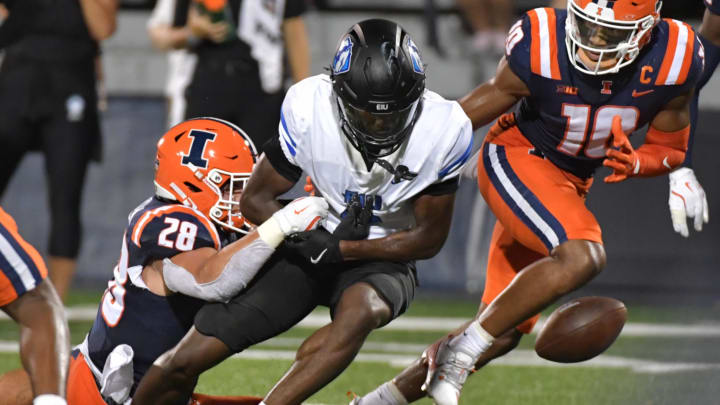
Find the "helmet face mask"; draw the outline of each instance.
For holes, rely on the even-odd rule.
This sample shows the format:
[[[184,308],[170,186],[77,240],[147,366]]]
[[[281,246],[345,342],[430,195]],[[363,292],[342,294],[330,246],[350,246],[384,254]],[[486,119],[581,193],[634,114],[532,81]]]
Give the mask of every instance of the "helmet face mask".
[[[331,68],[331,78],[342,131],[354,148],[360,151],[368,164],[377,158],[391,154],[399,148],[411,133],[414,125],[422,109],[422,96],[425,84],[424,66],[417,48],[411,38],[399,25],[387,20],[371,19],[356,24],[341,38]]]
[[[231,123],[213,118],[198,118],[183,122],[170,129],[158,142],[155,179],[156,195],[162,198],[173,200],[198,210],[215,223],[228,230],[243,233],[248,233],[252,225],[244,219],[239,208],[239,198],[252,172],[257,154],[255,147],[243,131]]]
[[[213,221],[222,226],[237,232],[246,233],[250,230],[250,226],[245,220],[240,211],[240,197],[251,174],[243,173],[233,173],[214,168],[210,171],[205,179],[205,183],[218,195],[217,202],[209,209],[209,216]]]
[[[640,52],[641,47],[649,40],[650,32],[658,20],[661,3],[654,0],[641,0],[629,3],[631,6],[626,5],[627,1],[613,1],[569,0],[566,24],[566,46],[570,62],[577,69],[586,74],[597,75],[616,73],[622,68],[634,62]]]
[[[417,100],[410,105],[400,110],[389,113],[381,113],[371,112],[355,107],[338,97],[338,106],[343,124],[342,129],[357,149],[362,149],[374,157],[381,157],[389,155],[399,148],[412,129],[419,113],[420,100]]]

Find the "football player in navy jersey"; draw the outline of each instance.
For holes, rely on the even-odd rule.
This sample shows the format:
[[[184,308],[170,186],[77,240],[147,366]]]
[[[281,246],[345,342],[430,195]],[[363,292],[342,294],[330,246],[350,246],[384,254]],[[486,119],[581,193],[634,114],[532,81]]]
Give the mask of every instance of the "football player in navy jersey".
[[[72,350],[67,395],[69,405],[102,405],[106,403],[124,403],[133,393],[136,385],[157,357],[178,343],[192,325],[195,314],[206,301],[226,301],[248,285],[287,234],[312,229],[327,216],[327,203],[321,197],[304,197],[291,202],[258,227],[252,228],[239,211],[239,199],[256,162],[256,150],[248,137],[233,124],[213,118],[187,120],[170,129],[158,142],[154,183],[156,193],[130,213],[122,241],[120,257],[103,297],[94,323],[84,342]],[[256,404],[261,398],[223,397],[227,404]],[[212,403],[216,398],[195,394],[193,405]]]
[[[539,318],[537,314],[560,297],[585,284],[600,272],[606,263],[600,227],[584,202],[596,169],[604,164],[614,170],[604,181],[614,183],[636,176],[646,177],[669,173],[684,162],[690,130],[690,108],[694,87],[703,69],[703,50],[692,29],[685,22],[659,18],[661,2],[654,0],[569,0],[568,11],[542,7],[528,12],[510,29],[504,56],[494,78],[473,90],[460,101],[476,129],[500,117],[485,138],[478,158],[478,184],[483,196],[498,219],[491,242],[484,295],[476,317],[427,349],[422,358],[394,379],[361,398],[354,398],[354,405],[393,405],[409,403],[427,394],[439,405],[458,404],[461,389],[470,371],[513,349]],[[628,134],[648,124],[649,128],[643,145],[636,149],[628,142]],[[518,102],[515,113],[501,115]]]

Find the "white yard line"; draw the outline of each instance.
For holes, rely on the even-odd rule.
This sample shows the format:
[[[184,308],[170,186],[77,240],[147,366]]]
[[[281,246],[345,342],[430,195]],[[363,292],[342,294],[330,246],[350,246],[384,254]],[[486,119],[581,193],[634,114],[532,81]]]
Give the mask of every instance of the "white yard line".
[[[602,355],[583,363],[565,364],[552,362],[542,359],[533,350],[516,350],[492,362],[493,366],[525,366],[548,367],[579,367],[602,368],[629,368],[635,372],[657,374],[663,373],[708,370],[720,370],[720,363],[692,363],[688,362],[680,363],[655,361],[614,356]],[[405,367],[417,359],[418,355],[410,355],[379,353],[369,353],[361,352],[353,361],[368,363],[382,363],[400,368]],[[233,356],[237,358],[260,360],[272,359],[292,361],[296,352],[280,350],[255,350],[251,349]]]
[[[494,361],[491,365],[498,366],[573,367],[607,368],[629,368],[635,372],[655,374],[678,372],[710,370],[720,370],[720,363],[670,362],[666,362],[606,355],[602,355],[583,363],[564,364],[552,362],[542,359],[533,350],[516,350]],[[354,361],[365,363],[380,363],[400,368],[405,367],[415,361],[424,348],[424,345],[405,345],[401,343],[389,343],[367,342]],[[295,350],[267,350],[251,349],[232,356],[241,359],[264,360],[279,360],[292,361],[295,357]],[[261,345],[268,347],[279,346],[296,345],[300,343],[300,339],[288,338],[275,338]],[[0,341],[0,352],[14,353],[18,351],[19,343],[11,341]],[[381,351],[384,353],[368,353],[367,350],[376,351]],[[398,351],[411,354],[397,354]]]
[[[720,337],[720,324],[716,323],[690,324],[670,324],[638,323],[632,322],[625,325],[621,336],[687,337]],[[400,317],[382,329],[384,330],[426,331],[435,332],[449,332],[468,320],[463,318],[424,317]],[[90,321],[95,319],[97,307],[91,306],[67,307],[67,315],[69,320],[78,321]],[[329,314],[325,313],[314,312],[309,315],[298,324],[299,327],[312,328],[317,328],[330,322]],[[543,318],[534,329],[534,333],[541,329]],[[6,320],[10,318],[0,311],[0,320]]]

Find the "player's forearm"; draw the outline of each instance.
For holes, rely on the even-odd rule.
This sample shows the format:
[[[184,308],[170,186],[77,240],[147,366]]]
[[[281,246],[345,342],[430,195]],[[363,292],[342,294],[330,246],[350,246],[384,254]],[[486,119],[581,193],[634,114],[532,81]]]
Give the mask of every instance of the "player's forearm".
[[[447,237],[447,233],[437,232],[423,232],[419,227],[406,231],[396,232],[386,237],[376,239],[353,241],[344,240],[340,242],[340,248],[343,258],[348,261],[355,260],[378,260],[405,261],[427,259],[436,255],[442,247]]]
[[[665,174],[678,167],[683,163],[687,149],[690,127],[688,126],[678,131],[672,132],[663,132],[651,127],[648,132],[645,143],[636,150],[638,157],[638,163],[635,170],[637,176],[650,177]]]
[[[263,154],[255,167],[251,176],[243,191],[241,198],[241,211],[244,217],[254,224],[260,224],[264,222],[277,211],[283,207],[275,198],[291,189],[294,183],[280,175],[274,168],[267,157]]]
[[[204,265],[192,272],[169,259],[163,260],[163,277],[169,290],[207,301],[219,301],[226,302],[245,288],[252,280],[270,256],[275,252],[275,248],[280,242],[269,244],[261,238],[259,232],[255,230],[238,241],[234,242],[208,258]],[[278,239],[282,242],[282,236]]]
[[[255,224],[263,223],[271,217],[273,213],[274,213],[283,207],[276,199],[274,193],[266,191],[260,191],[260,192],[247,195],[243,194],[241,205],[241,210],[246,219]]]
[[[116,26],[116,13],[118,5],[118,0],[80,0],[85,22],[93,39],[100,41],[109,37],[115,32]]]

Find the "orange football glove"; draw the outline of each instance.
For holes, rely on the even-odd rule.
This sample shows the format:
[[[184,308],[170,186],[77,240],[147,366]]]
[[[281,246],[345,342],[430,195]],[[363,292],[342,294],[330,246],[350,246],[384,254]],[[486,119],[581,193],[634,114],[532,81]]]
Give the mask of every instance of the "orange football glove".
[[[306,184],[304,185],[304,189],[310,196],[314,196],[316,195],[314,185],[313,186],[312,180],[310,176],[306,176]]]
[[[603,165],[609,167],[614,170],[612,174],[604,178],[605,183],[613,183],[620,182],[638,173],[639,169],[639,160],[638,155],[622,128],[621,117],[618,115],[613,118],[612,127],[612,147],[606,151],[607,158],[603,161]]]

